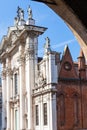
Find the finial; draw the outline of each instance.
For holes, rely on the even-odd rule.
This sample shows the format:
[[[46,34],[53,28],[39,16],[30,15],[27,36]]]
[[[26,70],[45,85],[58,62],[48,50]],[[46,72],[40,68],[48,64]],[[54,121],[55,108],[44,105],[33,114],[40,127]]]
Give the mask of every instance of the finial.
[[[32,19],[32,15],[33,17],[32,12],[32,10],[29,5],[27,12],[28,12],[28,19]]]

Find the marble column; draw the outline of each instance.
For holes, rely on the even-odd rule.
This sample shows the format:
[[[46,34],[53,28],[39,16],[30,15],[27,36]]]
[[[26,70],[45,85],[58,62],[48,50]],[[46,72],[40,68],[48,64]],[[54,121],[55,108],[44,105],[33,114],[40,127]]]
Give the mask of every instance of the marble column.
[[[5,116],[6,118],[6,111],[5,104],[6,106],[5,101],[6,87],[6,74],[5,67],[5,63],[2,63],[2,70],[3,68],[2,73],[2,130],[4,130],[6,127]]]
[[[33,126],[32,111],[33,113],[32,108],[32,90],[34,86],[34,81],[35,83],[34,79],[35,69],[34,62],[35,64],[34,59],[34,48],[32,40],[33,41],[30,37],[27,37],[26,42],[26,47],[25,51],[26,57],[26,87],[28,98],[28,128],[26,129],[31,130],[32,130]]]
[[[20,94],[20,130],[24,130],[25,126],[24,125],[24,109],[25,111],[24,106],[24,98],[25,88],[24,90],[25,86],[25,70],[24,59],[23,50],[23,46],[21,45],[19,45],[19,84],[20,88],[19,86],[20,90],[19,88]]]
[[[11,130],[11,114],[10,101],[9,103],[10,98],[10,94],[11,80],[11,70],[10,66],[11,68],[10,63],[10,58],[7,58],[6,61],[6,80],[7,94],[7,130]]]

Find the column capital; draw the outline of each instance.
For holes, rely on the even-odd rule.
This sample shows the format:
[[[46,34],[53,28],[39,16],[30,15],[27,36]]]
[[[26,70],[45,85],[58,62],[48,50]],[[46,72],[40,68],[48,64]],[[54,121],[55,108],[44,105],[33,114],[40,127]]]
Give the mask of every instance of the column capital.
[[[12,76],[13,72],[11,69],[12,68],[7,67],[6,70],[6,75],[8,76]]]
[[[2,79],[5,79],[6,77],[6,71],[7,70],[3,69],[2,73],[1,77],[2,75]]]
[[[24,65],[25,60],[25,56],[26,55],[22,54],[18,57],[18,61],[19,65],[20,66]]]
[[[26,60],[33,59],[34,57],[34,49],[27,48],[25,51],[25,54]]]

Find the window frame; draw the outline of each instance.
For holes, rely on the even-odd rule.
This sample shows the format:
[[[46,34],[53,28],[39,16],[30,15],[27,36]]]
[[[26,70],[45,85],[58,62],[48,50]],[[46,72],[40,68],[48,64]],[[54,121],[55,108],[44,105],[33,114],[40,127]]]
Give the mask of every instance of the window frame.
[[[43,117],[44,125],[47,125],[48,124],[48,120],[47,111],[47,103],[43,103]]]
[[[39,105],[35,105],[35,123],[37,127],[39,124]]]

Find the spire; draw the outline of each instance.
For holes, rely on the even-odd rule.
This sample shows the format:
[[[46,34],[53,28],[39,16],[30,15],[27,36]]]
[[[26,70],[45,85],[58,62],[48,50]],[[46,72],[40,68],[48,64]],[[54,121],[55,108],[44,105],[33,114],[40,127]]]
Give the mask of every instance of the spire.
[[[82,49],[80,49],[80,53],[78,59],[78,69],[80,70],[84,70],[85,68],[85,59]]]
[[[80,52],[79,57],[84,57],[84,55],[82,49],[80,49]]]
[[[66,50],[68,49],[68,45],[66,44],[64,48],[64,50],[63,54],[65,54]]]
[[[81,48],[80,53],[78,59],[78,69],[80,74],[80,78],[85,79],[86,77],[86,73],[85,62],[86,64],[84,54]]]
[[[29,5],[27,12],[28,12],[28,20],[26,22],[27,25],[35,25],[35,19],[34,21],[33,16],[32,10]]]

